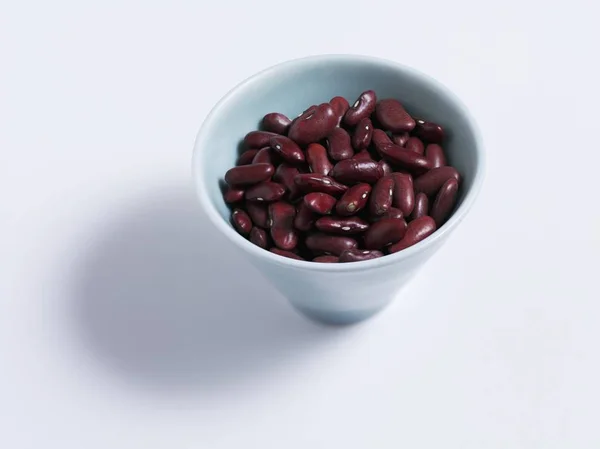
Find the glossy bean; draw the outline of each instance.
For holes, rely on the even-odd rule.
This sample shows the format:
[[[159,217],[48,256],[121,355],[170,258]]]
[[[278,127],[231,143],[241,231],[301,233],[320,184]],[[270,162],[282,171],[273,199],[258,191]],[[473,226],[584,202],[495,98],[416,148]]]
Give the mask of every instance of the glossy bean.
[[[278,255],[289,258],[302,261],[306,259],[304,259],[296,254],[290,251],[283,250],[279,248],[275,247],[274,247],[269,250],[269,251]]]
[[[271,149],[277,154],[282,157],[283,160],[290,164],[295,165],[302,163],[305,159],[304,154],[300,147],[290,138],[283,136],[277,136],[271,138],[269,142]]]
[[[286,191],[285,187],[281,184],[269,181],[267,181],[255,185],[247,189],[245,195],[246,200],[253,201],[264,202],[271,202],[276,201],[282,198]]]
[[[256,149],[250,149],[252,150],[247,150],[242,153],[238,158],[236,165],[239,166],[247,165],[252,163],[255,156],[258,152],[260,150]]]
[[[383,130],[376,128],[373,132],[372,138],[372,142],[377,152],[381,154],[381,148],[382,148],[388,145],[392,145],[393,143],[389,136]]]
[[[445,138],[445,134],[443,129],[440,125],[430,122],[419,119],[416,120],[416,125],[414,129],[414,134],[416,135],[424,141],[428,143],[434,143],[441,144]]]
[[[405,235],[407,228],[407,222],[403,219],[387,218],[389,219],[382,219],[371,225],[365,234],[364,239],[365,249],[381,249],[391,244],[393,244],[401,240]]]
[[[339,261],[341,263],[355,262],[369,260],[377,258],[384,256],[383,252],[376,250],[349,249],[340,254]]]
[[[390,209],[384,214],[380,216],[376,216],[372,215],[368,218],[372,223],[382,220],[380,219],[390,218],[394,218],[399,219],[404,218],[404,216],[401,210],[394,207],[390,207]]]
[[[269,216],[269,210],[267,204],[251,201],[247,201],[245,204],[245,208],[252,221],[254,225],[258,226],[262,228],[271,228],[271,220]]]
[[[293,121],[287,135],[299,145],[304,146],[318,141],[328,136],[337,125],[337,117],[333,108],[329,103],[324,103],[315,108],[310,109]]]
[[[389,175],[393,172],[393,171],[391,167],[387,161],[383,160],[383,159],[379,161],[378,164],[381,168],[384,176]]]
[[[331,159],[335,161],[339,161],[351,158],[354,154],[350,136],[346,130],[337,126],[332,131],[327,138],[328,152]]]
[[[230,204],[238,202],[242,200],[244,196],[245,191],[244,190],[228,186],[223,196],[226,203]]]
[[[339,216],[349,216],[355,214],[366,206],[371,189],[371,185],[364,183],[360,183],[348,189],[337,203],[336,206],[336,211]]]
[[[429,159],[431,163],[433,168],[443,167],[447,165],[445,154],[442,148],[439,144],[428,144],[425,150],[425,156]]]
[[[322,255],[324,256],[319,256],[312,259],[313,262],[326,263],[338,263],[339,261],[339,257],[330,255]]]
[[[271,137],[277,136],[278,134],[272,132],[262,131],[250,131],[244,138],[244,143],[246,148],[253,149],[259,149],[264,147],[269,146],[269,142]]]
[[[251,164],[267,163],[275,166],[276,162],[274,156],[270,147],[266,147],[259,150],[254,157]]]
[[[417,137],[412,136],[408,139],[404,146],[406,149],[414,152],[420,155],[424,155],[424,150],[425,148],[423,142]]]
[[[330,235],[322,233],[314,233],[307,236],[305,243],[307,248],[316,254],[329,254],[339,256],[345,250],[355,248],[357,247],[357,241],[350,237]]]
[[[404,147],[406,143],[410,137],[410,134],[405,132],[406,133],[397,134],[393,134],[391,140],[396,144],[400,146]]]
[[[453,178],[460,182],[460,176],[458,172],[454,167],[448,166],[443,166],[431,170],[415,179],[414,188],[416,193],[422,192],[426,194],[427,196],[432,197],[437,194],[437,193],[442,186],[448,179]]]
[[[357,151],[364,150],[369,146],[372,138],[373,132],[373,126],[371,121],[367,116],[358,123],[354,131],[352,138],[352,144],[353,148]]]
[[[315,215],[313,211],[303,202],[299,202],[296,209],[296,215],[294,219],[294,227],[299,230],[305,232],[309,231],[312,227],[314,223],[315,219]]]
[[[327,175],[329,174],[333,167],[333,165],[330,161],[327,154],[327,150],[321,145],[317,143],[313,143],[308,146],[306,153],[306,158],[311,172],[316,174]]]
[[[409,132],[415,127],[415,120],[406,111],[400,102],[394,99],[383,99],[378,102],[375,109],[375,114],[379,123],[386,129],[394,133]]]
[[[330,103],[334,110],[336,115],[336,121],[337,119],[336,125],[339,126],[345,114],[349,107],[349,103],[345,98],[340,96],[335,96],[337,97],[332,98],[329,103]]]
[[[269,245],[269,240],[268,235],[265,230],[258,227],[253,227],[250,232],[249,240],[254,244],[266,250]]]
[[[430,161],[426,158],[414,152],[394,144],[390,145],[386,145],[380,149],[382,157],[394,164],[396,164],[407,169],[408,170],[417,174],[426,172],[428,170],[432,168]]]
[[[262,126],[265,131],[271,132],[282,135],[286,135],[290,125],[291,121],[288,117],[283,114],[279,113],[269,113],[264,116],[262,120]]]
[[[314,192],[305,195],[303,200],[307,207],[314,212],[321,215],[325,215],[331,213],[337,201],[336,198],[328,194],[320,192]]]
[[[386,213],[392,205],[394,190],[394,178],[388,175],[379,179],[373,188],[370,196],[369,205],[369,211],[372,216],[380,216]]]
[[[383,168],[376,162],[372,161],[348,159],[341,161],[336,164],[331,172],[331,176],[339,182],[346,184],[353,184],[363,182],[374,183],[383,176]]]
[[[435,221],[429,216],[424,216],[414,220],[409,223],[404,236],[399,242],[390,246],[389,251],[391,254],[407,248],[421,241],[433,233],[436,229]]]
[[[291,228],[293,223],[294,218],[296,213],[296,208],[291,204],[284,201],[278,201],[270,204],[268,208],[269,218],[272,226],[286,227]]]
[[[277,168],[273,177],[273,180],[285,186],[285,187],[289,193],[288,200],[293,201],[299,197],[300,193],[299,189],[294,180],[296,175],[297,175],[301,172],[297,168],[289,165],[285,163],[281,163]]]
[[[352,159],[357,160],[364,160],[371,161],[373,160],[371,155],[368,150],[364,150],[360,151],[353,156]]]
[[[248,235],[252,228],[252,222],[250,218],[247,213],[243,209],[235,208],[232,213],[231,219],[235,229],[242,235]]]
[[[356,126],[362,119],[370,116],[375,109],[377,99],[376,94],[373,90],[369,90],[362,93],[351,107],[349,107],[344,116],[343,121],[344,124],[350,127]]]
[[[231,186],[244,186],[256,184],[269,179],[273,174],[275,169],[273,165],[269,164],[253,164],[249,165],[245,165],[232,168],[227,171],[225,175],[225,181]]]
[[[429,214],[429,200],[426,194],[420,191],[415,197],[415,205],[413,211],[411,215],[411,219],[413,220]]]
[[[298,174],[294,179],[297,186],[304,192],[320,192],[327,193],[333,196],[338,196],[344,193],[349,187],[339,183],[331,177],[317,174]]]
[[[315,221],[316,228],[320,231],[335,234],[346,234],[344,235],[358,234],[366,231],[369,227],[369,223],[361,218],[356,216],[350,217],[324,216]]]
[[[394,188],[392,205],[401,210],[404,216],[408,217],[411,213],[414,207],[415,197],[412,176],[407,174],[399,173],[393,173],[392,176],[394,180]]]
[[[453,178],[449,178],[440,189],[431,208],[430,216],[433,218],[436,223],[437,228],[441,227],[449,217],[456,203],[459,185],[458,181]]]

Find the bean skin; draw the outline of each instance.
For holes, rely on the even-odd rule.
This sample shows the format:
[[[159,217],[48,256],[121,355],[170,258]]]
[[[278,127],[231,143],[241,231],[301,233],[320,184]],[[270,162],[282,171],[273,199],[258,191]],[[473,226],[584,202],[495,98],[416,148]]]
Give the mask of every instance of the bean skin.
[[[358,123],[354,131],[352,138],[352,144],[353,148],[357,151],[365,150],[369,145],[371,141],[373,133],[373,126],[371,121],[367,116]]]
[[[433,168],[437,168],[439,167],[446,166],[447,164],[446,158],[443,150],[441,146],[437,144],[429,144],[425,150],[425,155],[431,162]]]
[[[244,143],[247,149],[259,149],[270,145],[269,144],[270,138],[279,135],[272,132],[262,131],[250,131],[244,138]]]
[[[414,152],[420,155],[423,155],[424,153],[425,148],[423,142],[417,137],[410,137],[404,146],[406,149]]]
[[[253,201],[262,201],[271,202],[276,201],[282,198],[286,191],[285,187],[281,184],[273,182],[267,181],[255,185],[246,190],[245,196],[246,200]]]
[[[435,221],[437,228],[441,227],[447,220],[455,206],[458,192],[459,184],[457,180],[453,178],[449,178],[440,189],[431,208],[431,216]]]
[[[313,109],[310,109],[293,121],[287,135],[299,145],[304,146],[318,141],[328,136],[337,125],[337,117],[333,108],[329,103],[324,103]]]
[[[312,260],[313,262],[328,263],[338,263],[340,259],[336,256],[326,255],[322,255],[324,256],[320,256],[316,257]]]
[[[377,101],[376,92],[369,90],[362,93],[353,105],[349,107],[344,116],[343,121],[346,126],[353,127],[357,125],[362,119],[370,116],[375,109]]]
[[[405,249],[423,240],[430,235],[436,230],[436,225],[434,220],[429,216],[424,216],[414,220],[409,223],[404,237],[397,243],[390,246],[389,251],[391,254]]]
[[[335,127],[327,138],[328,152],[331,159],[335,161],[339,161],[351,158],[354,154],[350,136],[346,130],[339,127]]]
[[[341,161],[336,164],[331,172],[331,176],[343,184],[353,184],[363,182],[374,183],[383,176],[383,168],[373,161],[368,161],[348,159]]]
[[[265,230],[258,227],[253,227],[250,232],[250,236],[249,240],[254,244],[264,249],[267,249],[269,242],[268,235]]]
[[[305,232],[309,231],[312,227],[314,223],[315,219],[315,213],[303,202],[299,202],[297,208],[296,215],[294,219],[294,227],[299,230]]]
[[[263,203],[251,201],[247,201],[245,204],[246,210],[251,219],[255,226],[258,226],[262,228],[271,228],[271,220],[269,216],[269,210],[267,205]]]
[[[344,217],[326,216],[318,219],[315,223],[316,228],[320,231],[335,234],[342,234],[346,235],[357,234],[364,232],[369,228],[369,223],[366,221],[358,217]]]
[[[373,132],[372,138],[372,142],[377,152],[381,154],[381,148],[382,148],[388,145],[394,144],[387,134],[383,130],[376,128]]]
[[[371,189],[371,185],[364,183],[356,184],[348,190],[336,204],[336,211],[339,216],[349,216],[355,214],[366,206]]]
[[[275,170],[274,166],[270,164],[253,164],[249,165],[245,165],[232,168],[227,171],[225,175],[225,181],[231,186],[244,186],[253,185],[265,181],[271,177]]]
[[[349,103],[345,98],[340,96],[335,96],[337,97],[332,98],[329,103],[330,103],[334,110],[337,118],[336,126],[339,126],[345,114],[349,107]]]
[[[430,161],[423,156],[399,146],[393,144],[382,147],[380,150],[382,157],[394,164],[399,165],[414,173],[422,173],[430,170],[432,166]]]
[[[291,139],[284,136],[279,136],[275,137],[272,137],[269,142],[271,148],[289,164],[296,165],[302,163],[305,159],[304,154],[299,146]]]
[[[415,121],[406,111],[400,102],[394,99],[383,99],[376,104],[375,114],[379,123],[386,129],[394,133],[409,132],[415,127]]]
[[[384,176],[389,175],[390,175],[393,171],[390,165],[384,160],[380,160],[378,163],[378,164],[381,168]]]
[[[412,176],[410,175],[399,173],[393,173],[392,176],[394,180],[393,206],[401,210],[404,216],[408,217],[411,213],[414,207],[415,198],[414,197],[414,192]]]
[[[460,176],[458,172],[454,167],[448,166],[435,168],[415,179],[414,186],[415,192],[417,193],[424,192],[428,197],[433,197],[448,179],[453,178],[460,182]]]
[[[249,234],[252,228],[252,222],[250,218],[246,212],[241,209],[237,208],[233,210],[231,218],[234,227],[240,234],[245,236]]]
[[[383,215],[379,216],[375,216],[371,215],[368,219],[373,223],[385,218],[393,218],[400,219],[404,218],[402,211],[394,207],[392,207]]]
[[[300,194],[299,189],[294,180],[296,175],[297,175],[301,172],[295,167],[293,167],[285,163],[281,163],[277,168],[273,177],[273,180],[281,184],[286,188],[289,193],[289,199],[292,201],[299,197]]]
[[[421,192],[416,195],[415,200],[415,205],[413,211],[411,215],[411,219],[413,220],[429,214],[429,200],[426,194]]]
[[[320,192],[314,192],[305,195],[303,200],[307,207],[314,212],[322,215],[326,215],[331,213],[338,199],[328,194]]]
[[[407,229],[407,225],[405,219],[399,219],[390,218],[380,220],[370,226],[364,237],[365,249],[380,249],[400,241],[404,236]]]
[[[414,134],[420,138],[424,141],[428,143],[434,143],[441,144],[445,138],[445,134],[443,129],[440,125],[430,122],[419,119],[416,120],[416,125],[414,129]]]
[[[242,200],[244,196],[245,191],[244,190],[233,187],[228,187],[224,194],[224,199],[226,203],[230,204],[238,202]]]
[[[269,205],[269,214],[272,225],[270,230],[271,236],[276,246],[281,249],[289,251],[297,246],[298,240],[298,233],[293,229],[293,224],[296,213],[295,207],[287,202],[279,201]]]
[[[252,163],[255,156],[257,154],[259,150],[255,149],[250,149],[252,150],[247,150],[242,153],[239,157],[236,164],[238,166],[248,165]]]
[[[369,211],[372,216],[380,216],[386,213],[392,205],[394,190],[394,178],[391,176],[385,176],[375,183],[370,196],[369,207]]]
[[[262,126],[265,131],[271,132],[282,135],[286,135],[290,125],[291,121],[288,117],[283,114],[279,113],[269,113],[264,116],[262,120]]]
[[[403,147],[407,144],[406,143],[410,137],[410,134],[405,132],[406,133],[397,134],[393,134],[391,140],[396,144]]]
[[[306,260],[292,252],[284,250],[282,250],[276,247],[272,247],[269,251],[278,255],[289,258],[297,260]]]
[[[327,150],[321,145],[317,143],[313,143],[308,146],[306,153],[306,158],[311,172],[314,173],[324,175],[328,175],[332,169],[333,165],[330,161],[327,154]]]
[[[271,150],[270,147],[266,147],[259,150],[254,157],[251,164],[267,163],[275,166],[276,164]]]
[[[381,251],[375,250],[347,249],[340,255],[339,260],[340,263],[355,262],[374,259],[384,256],[384,255]]]
[[[366,150],[362,150],[354,155],[352,158],[354,160],[362,160],[373,161],[371,154]]]
[[[316,254],[329,254],[337,256],[340,256],[343,251],[349,249],[356,248],[358,244],[357,241],[352,238],[344,236],[337,236],[320,233],[315,233],[307,236],[305,243],[307,248]]]
[[[300,174],[295,176],[294,180],[297,186],[304,192],[320,192],[327,193],[333,196],[338,196],[344,193],[349,187],[339,183],[331,177],[317,174]]]

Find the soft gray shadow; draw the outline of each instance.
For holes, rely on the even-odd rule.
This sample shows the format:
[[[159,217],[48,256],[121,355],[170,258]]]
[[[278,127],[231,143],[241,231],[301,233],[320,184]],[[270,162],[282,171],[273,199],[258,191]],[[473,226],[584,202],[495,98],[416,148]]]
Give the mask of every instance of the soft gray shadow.
[[[134,209],[117,211],[85,255],[76,279],[74,300],[76,325],[89,351],[129,380],[153,386],[170,388],[195,386],[213,391],[221,385],[242,381],[245,377],[269,371],[279,363],[310,351],[311,347],[347,331],[317,325],[298,315],[225,238],[208,222],[190,189],[179,189],[166,192],[162,190],[142,198]]]

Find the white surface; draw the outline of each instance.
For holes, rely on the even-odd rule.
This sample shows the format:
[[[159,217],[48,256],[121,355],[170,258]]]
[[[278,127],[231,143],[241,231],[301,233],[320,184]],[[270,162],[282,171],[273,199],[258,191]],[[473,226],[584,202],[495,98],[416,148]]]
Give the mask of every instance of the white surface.
[[[561,9],[537,2],[361,2],[346,2],[343,7],[321,0],[290,3],[260,1],[176,2],[62,2],[2,2],[0,15],[0,447],[13,448],[377,448],[598,448],[600,297],[597,290],[600,217],[597,206],[599,73],[594,43],[599,38],[593,1],[571,0]],[[457,92],[478,118],[489,150],[487,184],[472,214],[391,309],[361,326],[339,330],[318,327],[300,318],[228,247],[223,250],[231,264],[211,263],[211,254],[222,240],[204,229],[204,219],[197,211],[189,184],[192,143],[199,125],[214,103],[235,83],[268,65],[310,53],[360,52],[399,60],[432,74]]]

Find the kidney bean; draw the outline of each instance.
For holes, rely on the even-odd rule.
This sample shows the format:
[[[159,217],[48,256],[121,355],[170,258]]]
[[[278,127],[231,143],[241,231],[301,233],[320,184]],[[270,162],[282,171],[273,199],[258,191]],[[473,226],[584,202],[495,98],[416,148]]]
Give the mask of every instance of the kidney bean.
[[[354,154],[350,136],[346,130],[337,126],[332,131],[328,137],[327,137],[328,153],[332,160],[339,161],[351,158]]]
[[[265,230],[258,227],[253,227],[250,232],[250,236],[249,240],[256,245],[266,250],[269,245],[268,235]]]
[[[362,119],[370,116],[375,109],[377,98],[375,92],[371,90],[369,90],[362,93],[351,107],[349,107],[344,116],[343,120],[344,124],[350,127],[356,126]]]
[[[307,236],[305,241],[306,247],[314,253],[319,254],[330,254],[338,256],[346,249],[356,248],[358,244],[357,241],[352,238],[344,236],[337,236],[320,233],[314,233]]]
[[[285,186],[289,193],[289,200],[293,201],[298,198],[300,194],[299,189],[294,180],[296,175],[300,173],[298,169],[289,165],[285,163],[281,163],[277,168],[273,177],[273,180]]]
[[[270,145],[269,144],[270,138],[279,135],[272,132],[262,131],[250,131],[244,138],[244,143],[246,148],[253,149],[259,149]]]
[[[406,149],[414,152],[420,155],[424,155],[424,145],[422,141],[417,137],[410,137],[404,146]]]
[[[371,121],[367,116],[358,123],[354,131],[352,138],[352,144],[353,148],[357,151],[364,150],[368,147],[371,141],[373,133],[373,125]]]
[[[393,144],[384,146],[380,149],[382,157],[393,163],[401,166],[414,173],[422,173],[430,169],[431,165],[430,161],[423,156],[399,146]]]
[[[371,154],[366,150],[362,150],[354,155],[352,158],[352,159],[357,160],[364,160],[371,161],[373,160]]]
[[[305,146],[311,143],[317,142],[322,139],[328,136],[337,125],[337,117],[332,107],[329,103],[324,103],[313,109],[310,109],[294,120],[290,126],[288,133],[288,137],[295,141],[298,145]]]
[[[404,147],[406,143],[410,137],[410,133],[404,132],[406,133],[397,134],[393,134],[391,140],[396,144],[400,146]]]
[[[300,202],[297,206],[296,215],[294,219],[294,227],[299,230],[304,232],[309,231],[312,227],[315,220],[315,214],[304,202]]]
[[[252,228],[252,222],[250,218],[246,212],[241,209],[237,208],[233,210],[231,218],[232,218],[232,222],[236,230],[242,235],[248,235]]]
[[[388,175],[378,180],[372,190],[369,203],[369,211],[372,216],[379,216],[384,214],[389,210],[392,205],[392,202],[394,190],[394,178]]]
[[[371,215],[369,218],[372,223],[380,220],[386,218],[394,218],[399,219],[404,218],[404,216],[401,210],[394,207],[390,207],[390,209],[384,214],[380,216],[375,216]]]
[[[370,249],[380,249],[399,241],[404,237],[407,229],[407,225],[405,219],[399,219],[390,218],[386,219],[382,219],[371,225],[365,234],[364,239],[365,248]]]
[[[414,207],[414,192],[412,176],[410,175],[399,173],[393,173],[392,176],[394,180],[393,206],[401,210],[404,216],[408,218]]]
[[[255,149],[250,149],[252,150],[247,150],[242,153],[238,158],[236,165],[239,166],[247,165],[252,163],[255,156],[257,154],[259,150]]]
[[[373,161],[368,161],[348,159],[341,161],[336,164],[331,172],[331,176],[341,183],[348,184],[353,184],[363,182],[374,183],[383,176],[383,168]]]
[[[253,164],[249,165],[245,165],[232,168],[227,171],[225,175],[225,181],[231,186],[246,186],[256,184],[269,179],[273,174],[275,169],[273,165],[269,164]]]
[[[304,162],[305,159],[304,154],[298,145],[292,140],[284,136],[279,136],[275,137],[272,137],[269,142],[270,146],[276,154],[280,155],[287,163],[294,165]]]
[[[252,164],[264,163],[267,163],[275,166],[276,164],[275,158],[274,158],[272,153],[270,147],[266,147],[259,150],[254,157],[252,161]]]
[[[375,109],[375,114],[380,124],[386,129],[394,133],[405,132],[411,131],[415,126],[415,121],[406,111],[400,102],[394,99],[383,99],[378,102]]]
[[[336,198],[328,194],[320,192],[314,192],[308,194],[304,196],[304,202],[309,209],[321,215],[325,215],[330,213],[333,209],[337,201]]]
[[[321,231],[336,234],[358,234],[366,231],[369,227],[369,223],[361,218],[356,216],[352,217],[344,217],[326,216],[318,219],[315,223],[316,228]]]
[[[425,121],[420,119],[416,119],[416,125],[414,129],[414,134],[423,140],[428,143],[435,143],[440,144],[443,142],[445,135],[443,128],[439,125],[434,123]]]
[[[429,200],[427,196],[423,192],[416,194],[415,201],[415,205],[411,215],[411,219],[413,220],[429,214]]]
[[[456,203],[459,185],[458,181],[453,178],[449,178],[440,189],[431,208],[431,216],[436,223],[437,228],[441,227],[446,221],[450,215]]]
[[[415,179],[414,188],[416,193],[422,192],[431,197],[436,194],[441,187],[448,179],[453,178],[460,182],[460,176],[458,172],[454,167],[448,166],[435,168]]]
[[[446,158],[443,150],[441,146],[437,144],[429,144],[425,150],[425,155],[431,162],[433,168],[437,168],[439,167],[446,166],[447,164]]]
[[[375,250],[347,249],[340,255],[339,260],[340,263],[354,262],[375,259],[384,256],[384,255],[381,251]]]
[[[390,165],[384,160],[380,160],[378,163],[378,164],[381,168],[384,176],[389,175],[390,175],[393,171]]]
[[[306,260],[291,251],[289,251],[283,250],[276,247],[272,247],[269,251],[278,255],[289,258],[297,260]]]
[[[298,233],[293,229],[293,224],[296,213],[294,206],[288,203],[282,201],[278,201],[269,206],[269,213],[272,225],[270,230],[272,239],[277,247],[284,250],[290,250],[295,248],[298,242]]]
[[[282,198],[286,191],[285,187],[278,183],[267,181],[255,185],[246,190],[245,196],[246,200],[253,201],[264,201],[269,202],[276,201]]]
[[[327,150],[321,145],[317,143],[313,143],[308,146],[306,153],[306,158],[311,172],[314,173],[324,175],[328,175],[333,167],[333,165],[330,161],[327,154]]]
[[[245,191],[241,189],[240,189],[228,186],[224,194],[224,199],[226,203],[230,204],[238,202],[242,200],[244,196]]]
[[[253,224],[262,228],[271,228],[271,220],[269,216],[269,211],[267,205],[259,202],[247,201],[245,204],[246,211],[252,220]]]
[[[435,221],[430,216],[424,216],[414,220],[409,223],[404,236],[399,242],[390,246],[389,251],[391,254],[407,248],[421,241],[433,233],[436,229]]]
[[[348,187],[339,183],[329,176],[314,174],[298,174],[294,179],[297,186],[302,190],[306,192],[320,192],[327,193],[334,196],[340,195],[346,191]]]
[[[348,189],[337,203],[336,206],[336,211],[339,216],[348,216],[353,215],[364,208],[368,201],[368,198],[371,191],[371,185],[364,183],[360,183]]]
[[[340,96],[336,96],[331,99],[329,103],[330,103],[334,110],[337,118],[336,126],[339,126],[345,114],[349,107],[349,103],[345,98]]]
[[[265,131],[271,132],[282,135],[286,135],[290,125],[291,121],[288,117],[283,114],[279,113],[269,113],[264,116],[262,122],[262,126]]]
[[[393,143],[389,136],[383,130],[376,128],[373,132],[372,138],[372,142],[377,152],[381,154],[381,150],[380,149],[388,145],[392,145]]]
[[[315,257],[312,261],[314,262],[327,263],[338,263],[339,259],[337,256],[327,255],[322,256]]]

